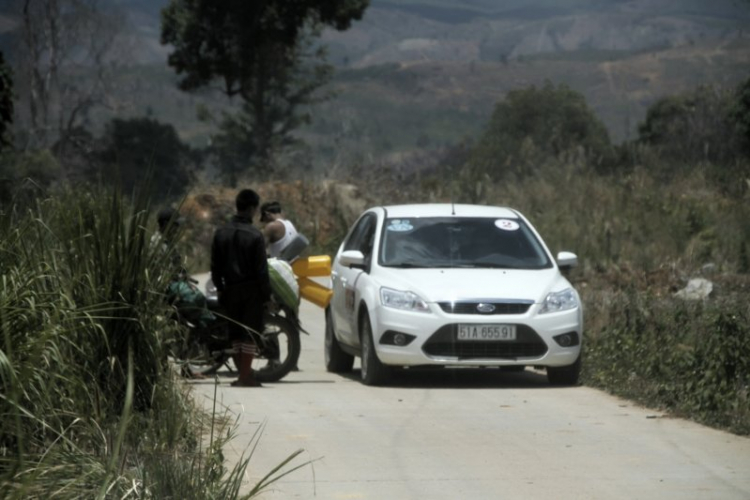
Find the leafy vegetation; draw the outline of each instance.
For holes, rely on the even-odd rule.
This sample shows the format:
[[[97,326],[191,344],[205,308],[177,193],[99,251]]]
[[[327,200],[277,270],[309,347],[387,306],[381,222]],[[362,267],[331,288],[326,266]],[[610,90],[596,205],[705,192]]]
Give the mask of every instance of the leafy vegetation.
[[[2,52],[0,50],[0,151],[10,143],[8,135],[10,126],[13,120],[14,105],[13,100],[13,84],[10,70],[7,66]]]
[[[249,456],[242,459],[232,471],[225,468],[221,448],[231,436],[231,423],[216,414],[208,415],[194,406],[170,367],[166,350],[172,337],[179,334],[162,293],[171,277],[169,253],[150,243],[152,222],[149,208],[143,200],[125,201],[113,190],[89,191],[78,189],[42,199],[25,209],[19,203],[0,211],[0,421],[0,494],[7,499],[46,498],[238,498]],[[295,468],[289,465],[295,454],[254,488],[256,493]]]
[[[291,132],[307,121],[300,109],[315,102],[317,89],[330,79],[332,69],[323,62],[324,52],[311,43],[323,26],[345,31],[355,19],[361,18],[369,0],[330,0],[323,2],[305,0],[296,2],[274,1],[259,3],[216,2],[200,0],[172,0],[162,13],[162,43],[175,47],[167,60],[181,77],[180,87],[185,90],[195,90],[218,80],[228,97],[237,96],[242,100],[243,106],[237,117],[225,116],[219,137],[223,138],[220,153],[225,153],[222,164],[229,162],[229,180],[236,183],[235,171],[244,167],[247,171],[253,164],[266,168],[276,152],[289,142]],[[237,162],[237,155],[245,159]]]
[[[730,113],[734,101],[735,93],[731,91],[724,91],[703,85],[694,91],[662,98],[649,108],[645,121],[639,126],[639,137],[641,141],[657,149],[660,156],[684,163],[697,161],[730,162],[738,155],[738,121]]]
[[[544,236],[553,251],[574,250],[583,264],[569,276],[582,293],[586,315],[584,382],[664,410],[741,434],[750,434],[748,350],[750,345],[746,296],[750,288],[750,205],[746,202],[750,193],[749,158],[742,148],[730,147],[736,139],[732,133],[708,137],[725,150],[714,158],[689,160],[647,137],[654,129],[663,132],[700,123],[697,119],[725,121],[724,130],[735,130],[731,110],[741,106],[746,83],[736,92],[717,93],[700,88],[683,99],[706,94],[723,98],[708,117],[690,110],[664,114],[641,127],[645,135],[614,149],[606,170],[585,150],[586,135],[570,135],[563,148],[542,151],[516,175],[501,177],[467,167],[481,149],[496,146],[498,155],[544,135],[558,110],[541,106],[525,123],[543,125],[518,128],[526,134],[499,134],[491,126],[475,147],[468,143],[414,171],[402,168],[403,163],[373,165],[358,170],[355,183],[367,205],[443,201],[466,202],[514,207],[525,213]],[[689,302],[675,294],[696,276],[711,280],[715,289],[705,301]],[[338,221],[343,229],[353,221],[338,205],[329,206],[287,193],[286,201],[294,212],[316,202],[326,207],[329,220]],[[300,192],[313,193],[313,187],[302,185]],[[658,116],[662,105],[658,103],[650,116]],[[685,139],[676,133],[674,141]],[[562,129],[551,127],[558,135]]]
[[[583,96],[564,85],[555,86],[548,82],[540,89],[534,86],[509,92],[503,101],[497,104],[489,123],[467,166],[472,176],[485,175],[496,179],[512,174],[523,176],[534,174],[535,166],[545,158],[554,157],[581,148],[583,154],[589,162],[596,164],[611,155],[611,146],[606,128],[589,108]]]
[[[107,126],[101,141],[101,161],[95,163],[93,171],[88,174],[92,178],[100,178],[109,182],[118,182],[125,192],[130,193],[140,186],[148,185],[150,189],[149,195],[156,199],[179,199],[184,193],[191,180],[190,175],[194,172],[199,161],[198,154],[183,143],[172,125],[161,123],[150,117],[128,119],[114,119]]]
[[[694,303],[666,299],[656,294],[633,290],[624,290],[602,300],[592,295],[588,297],[589,314],[604,315],[609,321],[595,334],[587,335],[584,368],[585,383],[607,389],[617,394],[680,416],[687,416],[703,423],[728,429],[739,434],[750,435],[750,309],[741,297]]]
[[[18,202],[27,202],[34,199],[56,181],[60,176],[62,168],[58,159],[48,150],[22,152],[9,149],[0,155],[0,207],[9,204],[14,200]]]
[[[155,202],[167,203],[181,198],[203,166],[201,151],[191,148],[180,140],[174,127],[149,117],[129,119],[114,119],[107,124],[102,137],[95,137],[89,130],[80,127],[69,131],[65,141],[60,141],[51,149],[8,150],[0,154],[0,206],[14,202],[21,203],[46,195],[50,190],[62,185],[92,182],[118,188],[130,195],[147,186],[149,191],[140,195],[147,195]]]
[[[623,147],[627,155],[633,155],[632,161],[642,162],[649,155],[660,161],[656,174],[663,178],[681,175],[698,167],[705,172],[708,181],[721,190],[736,196],[743,196],[747,191],[747,183],[743,180],[750,177],[750,153],[745,126],[747,115],[745,100],[748,80],[735,89],[724,90],[703,86],[691,92],[670,96],[657,101],[648,111],[645,121],[640,125],[638,144],[647,144],[649,149]]]
[[[731,109],[731,116],[737,124],[737,130],[740,136],[740,140],[745,153],[750,157],[750,79],[740,85],[737,91],[737,97]]]
[[[279,170],[248,179],[241,174],[259,146],[245,139],[256,126],[251,107],[239,115],[225,115],[212,151],[236,182],[252,182],[264,197],[283,200],[286,212],[311,239],[316,251],[333,252],[361,204],[450,201],[512,206],[529,215],[554,250],[574,250],[583,264],[569,276],[581,291],[586,309],[585,382],[676,414],[744,434],[750,433],[748,393],[750,233],[749,80],[735,90],[705,87],[665,97],[650,108],[636,138],[616,147],[584,96],[572,89],[588,85],[545,84],[512,89],[491,79],[492,92],[475,95],[450,89],[455,76],[436,66],[388,65],[344,72],[338,81],[343,97],[320,112],[326,114],[308,136],[336,136],[328,155],[338,166],[327,181],[278,182]],[[248,457],[228,472],[220,449],[231,437],[229,423],[195,409],[170,369],[166,345],[178,332],[160,295],[169,276],[167,258],[149,245],[152,223],[146,196],[188,191],[200,159],[180,141],[174,128],[147,116],[109,121],[101,138],[83,127],[70,127],[63,143],[48,149],[4,152],[0,160],[0,420],[0,491],[4,498],[105,498],[237,498]],[[186,202],[192,268],[205,263],[211,229],[231,210],[232,192],[211,187]],[[706,301],[687,302],[674,294],[696,275],[712,279],[716,289]],[[77,182],[76,171],[124,185],[128,198],[110,186],[101,191],[64,188],[66,181]],[[529,60],[513,66],[525,76],[552,72],[553,62]],[[424,153],[373,161],[378,152],[413,149]],[[478,132],[490,108],[487,95],[503,95],[485,129]],[[588,58],[617,77],[613,62],[598,53]],[[489,82],[464,64],[460,70],[479,87]],[[154,188],[129,198],[141,179],[149,177]],[[211,70],[192,83],[199,86],[220,74]],[[290,128],[301,126],[306,109],[300,108]],[[592,78],[582,71],[558,81]],[[685,69],[672,63],[668,70],[677,78]],[[344,155],[339,146],[346,141],[357,146]],[[445,148],[458,137],[468,138],[455,148]],[[358,189],[341,189],[340,181],[352,182]],[[293,454],[280,471],[291,471]],[[249,495],[270,484],[264,479]],[[202,99],[183,101],[186,109]]]

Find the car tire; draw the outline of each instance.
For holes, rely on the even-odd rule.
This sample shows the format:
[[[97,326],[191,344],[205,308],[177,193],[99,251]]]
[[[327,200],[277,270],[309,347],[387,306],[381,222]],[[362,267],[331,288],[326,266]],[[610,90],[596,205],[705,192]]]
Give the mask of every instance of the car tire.
[[[383,364],[378,358],[373,339],[371,323],[367,312],[363,312],[359,322],[360,342],[362,354],[361,361],[361,380],[366,385],[373,386],[382,385],[389,379],[390,373],[389,367]]]
[[[546,367],[548,381],[551,385],[560,386],[569,386],[578,385],[581,369],[581,358],[580,354],[576,361],[571,365],[559,367]]]
[[[333,373],[347,373],[352,370],[355,357],[343,351],[334,333],[331,315],[330,308],[326,308],[325,315],[325,344],[324,348],[325,366],[327,371]]]

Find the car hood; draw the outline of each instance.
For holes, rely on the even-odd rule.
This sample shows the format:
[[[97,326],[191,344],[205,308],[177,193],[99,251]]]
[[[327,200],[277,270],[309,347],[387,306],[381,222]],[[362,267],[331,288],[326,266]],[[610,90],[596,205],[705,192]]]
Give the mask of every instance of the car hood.
[[[559,291],[571,286],[556,268],[536,270],[488,269],[403,269],[379,268],[378,277],[379,285],[405,291],[412,291],[428,302],[439,302],[452,300],[491,299],[528,300],[539,303],[552,291]]]

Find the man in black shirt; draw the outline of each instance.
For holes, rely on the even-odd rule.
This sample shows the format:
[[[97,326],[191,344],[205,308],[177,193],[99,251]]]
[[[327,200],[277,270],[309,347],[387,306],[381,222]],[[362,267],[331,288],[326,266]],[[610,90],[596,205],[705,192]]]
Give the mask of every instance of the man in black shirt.
[[[238,351],[239,369],[239,379],[231,384],[235,386],[257,387],[261,384],[255,379],[251,366],[253,358],[258,351],[252,334],[237,322],[250,328],[252,332],[261,333],[264,328],[263,320],[264,304],[270,300],[271,290],[265,248],[265,241],[261,232],[252,225],[252,219],[258,208],[260,199],[256,192],[248,188],[239,192],[236,198],[237,213],[226,225],[215,231],[211,254],[211,276],[219,294],[219,299],[229,318],[233,320],[230,326],[230,335],[234,348]]]

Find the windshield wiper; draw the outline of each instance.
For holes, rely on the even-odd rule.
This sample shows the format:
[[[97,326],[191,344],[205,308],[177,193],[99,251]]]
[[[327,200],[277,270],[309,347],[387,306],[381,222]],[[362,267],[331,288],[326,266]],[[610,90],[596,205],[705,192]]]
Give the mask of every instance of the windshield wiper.
[[[386,264],[387,267],[402,268],[426,268],[435,267],[421,264],[405,262],[401,263],[394,263]]]
[[[453,262],[451,263],[445,263],[435,264],[431,267],[442,268],[467,269],[519,269],[515,266],[492,263],[472,262]]]

